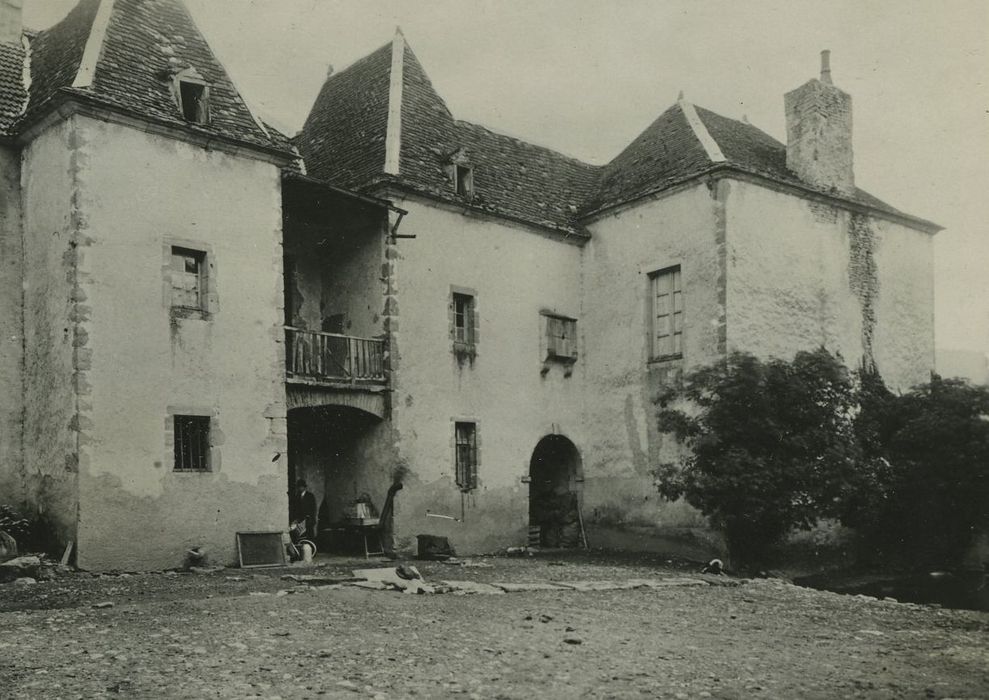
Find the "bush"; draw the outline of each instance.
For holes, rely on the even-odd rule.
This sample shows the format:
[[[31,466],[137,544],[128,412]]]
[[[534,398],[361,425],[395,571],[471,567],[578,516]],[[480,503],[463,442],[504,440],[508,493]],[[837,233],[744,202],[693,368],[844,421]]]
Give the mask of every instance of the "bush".
[[[695,370],[680,385],[659,399],[659,429],[672,434],[690,451],[678,464],[663,464],[656,473],[660,493],[673,501],[681,497],[700,511],[724,534],[734,565],[752,569],[764,564],[768,550],[794,528],[811,529],[821,518],[838,515],[860,456],[855,424],[856,394],[851,375],[839,359],[823,350],[798,353],[792,362],[774,360],[766,362],[748,354],[734,353],[724,363]]]
[[[958,379],[935,378],[901,396],[892,395],[876,378],[868,385],[863,381],[862,408],[856,423],[863,450],[870,459],[864,464],[855,499],[849,499],[843,521],[859,530],[866,548],[871,555],[910,564],[949,566],[957,564],[976,535],[989,530],[989,388],[974,386]]]
[[[27,539],[31,531],[31,526],[29,521],[25,518],[21,517],[15,509],[10,506],[0,504],[0,529],[15,538],[19,544],[23,544]]]

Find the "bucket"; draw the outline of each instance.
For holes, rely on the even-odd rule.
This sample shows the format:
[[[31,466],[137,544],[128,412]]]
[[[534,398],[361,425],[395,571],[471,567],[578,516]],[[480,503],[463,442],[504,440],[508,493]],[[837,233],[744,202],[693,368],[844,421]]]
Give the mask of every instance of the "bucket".
[[[312,562],[316,549],[314,543],[308,540],[301,540],[298,546],[302,557],[302,561],[308,563]]]

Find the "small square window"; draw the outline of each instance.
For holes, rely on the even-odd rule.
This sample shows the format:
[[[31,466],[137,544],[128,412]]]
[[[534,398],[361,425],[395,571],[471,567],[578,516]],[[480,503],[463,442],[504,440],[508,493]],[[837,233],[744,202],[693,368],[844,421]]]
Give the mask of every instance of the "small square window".
[[[174,471],[196,471],[201,472],[210,471],[209,458],[210,436],[210,416],[177,415],[173,417],[174,467]]]
[[[204,311],[206,307],[206,252],[174,246],[171,249],[171,285],[172,289],[171,304],[173,308],[193,309]]]
[[[546,328],[547,359],[572,360],[577,359],[576,326],[576,320],[565,317],[545,314]]]
[[[683,350],[683,325],[684,307],[680,266],[676,266],[650,274],[650,352],[652,360],[681,357]]]
[[[455,422],[455,458],[456,482],[462,491],[477,489],[477,474],[478,460],[476,424],[471,422]]]
[[[453,338],[455,344],[469,348],[474,346],[476,337],[475,331],[474,312],[475,305],[473,296],[461,293],[453,293]]]

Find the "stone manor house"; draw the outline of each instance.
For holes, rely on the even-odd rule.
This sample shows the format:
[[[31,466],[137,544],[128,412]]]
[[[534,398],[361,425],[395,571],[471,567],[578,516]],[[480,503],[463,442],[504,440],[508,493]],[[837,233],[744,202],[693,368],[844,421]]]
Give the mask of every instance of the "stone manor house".
[[[823,345],[854,365],[871,362],[895,388],[926,380],[934,362],[932,239],[940,227],[889,206],[856,187],[853,174],[851,97],[833,85],[825,54],[820,75],[784,95],[788,142],[680,99],[606,165],[594,166],[454,118],[403,35],[325,80],[301,133],[289,140],[264,123],[241,96],[179,0],[82,0],[61,22],[39,33],[21,28],[21,0],[0,1],[0,501],[44,517],[61,543],[73,542],[81,567],[131,569],[177,566],[188,548],[203,545],[220,564],[236,560],[235,532],[286,529],[289,483],[305,476],[320,504],[320,527],[336,522],[363,493],[379,508],[394,478],[405,484],[395,499],[394,526],[398,549],[411,552],[418,534],[447,536],[460,553],[488,551],[537,539],[551,545],[573,545],[577,511],[592,545],[656,549],[673,541],[703,543],[704,521],[691,507],[659,498],[652,471],[668,446],[656,432],[653,395],[671,377],[739,349],[780,358]]]

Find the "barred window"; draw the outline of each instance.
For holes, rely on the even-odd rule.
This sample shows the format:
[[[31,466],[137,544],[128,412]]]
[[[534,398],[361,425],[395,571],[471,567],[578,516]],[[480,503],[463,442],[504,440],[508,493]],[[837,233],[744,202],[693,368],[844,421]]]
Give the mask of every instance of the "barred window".
[[[462,491],[474,490],[477,486],[477,468],[478,464],[477,453],[476,424],[468,422],[456,422],[455,427],[455,442],[456,482]]]
[[[174,419],[173,432],[174,446],[174,471],[210,471],[209,458],[210,430],[210,416],[175,415]]]

